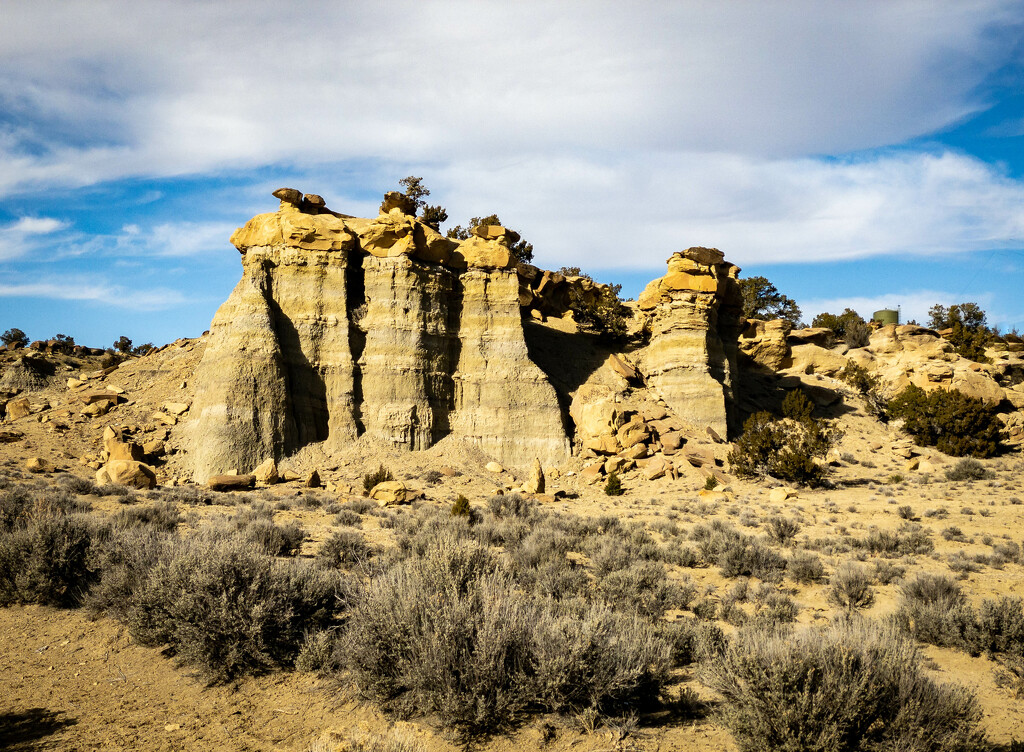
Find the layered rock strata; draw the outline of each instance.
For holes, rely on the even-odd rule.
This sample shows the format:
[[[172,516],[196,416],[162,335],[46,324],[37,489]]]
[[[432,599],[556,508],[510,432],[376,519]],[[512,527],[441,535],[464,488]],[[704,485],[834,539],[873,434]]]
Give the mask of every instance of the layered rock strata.
[[[637,301],[637,308],[648,318],[646,326],[650,334],[649,344],[637,354],[637,363],[647,382],[678,416],[693,424],[709,426],[721,436],[726,436],[733,424],[734,382],[736,371],[737,341],[741,327],[742,299],[737,279],[740,268],[724,260],[724,255],[716,249],[695,247],[674,254],[668,261],[668,274],[649,283]]]
[[[423,450],[449,434],[465,439],[509,465],[559,464],[570,450],[553,387],[528,357],[521,324],[519,282],[509,245],[515,234],[496,226],[477,228],[469,241],[451,241],[413,217],[399,196],[387,196],[377,219],[359,219],[327,210],[321,197],[282,188],[280,210],[255,217],[231,237],[242,255],[243,277],[213,319],[207,350],[197,371],[190,440],[196,481],[228,471],[248,472],[269,458],[279,459],[313,443],[331,454],[364,433],[403,449]]]

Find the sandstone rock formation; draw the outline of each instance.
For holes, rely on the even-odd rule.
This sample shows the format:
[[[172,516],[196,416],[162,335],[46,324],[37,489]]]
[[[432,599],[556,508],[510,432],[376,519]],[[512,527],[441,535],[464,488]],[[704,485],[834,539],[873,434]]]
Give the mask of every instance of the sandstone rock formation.
[[[401,449],[423,450],[450,434],[466,440],[508,464],[524,466],[536,459],[555,465],[567,458],[569,447],[554,389],[528,356],[521,323],[519,279],[509,247],[511,233],[493,226],[461,243],[447,239],[413,217],[398,197],[386,198],[377,219],[359,219],[329,211],[318,198],[285,188],[274,193],[282,202],[277,212],[257,216],[233,234],[232,241],[242,254],[243,277],[214,318],[205,355],[195,375],[196,393],[189,417],[195,480],[236,468],[247,473],[269,457],[277,460],[313,443],[330,453],[365,433]]]
[[[668,261],[668,274],[649,283],[637,301],[638,308],[647,315],[651,343],[638,354],[638,366],[648,383],[678,416],[697,425],[711,426],[719,435],[727,435],[732,421],[733,389],[742,303],[737,277],[740,268],[725,261],[722,253],[715,249],[695,247],[674,254]]]

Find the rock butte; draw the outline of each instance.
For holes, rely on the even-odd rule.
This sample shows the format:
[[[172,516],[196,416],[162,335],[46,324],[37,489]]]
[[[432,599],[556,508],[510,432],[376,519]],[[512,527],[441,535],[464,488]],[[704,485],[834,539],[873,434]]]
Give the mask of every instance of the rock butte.
[[[801,384],[821,406],[841,399],[835,376],[850,361],[879,374],[891,393],[911,382],[928,389],[956,389],[1003,407],[999,416],[1013,445],[1024,443],[1024,361],[1010,353],[994,353],[995,363],[983,366],[959,357],[937,333],[914,325],[876,328],[866,348],[836,346],[828,330],[792,330],[788,322],[744,320],[737,268],[716,249],[693,247],[670,255],[666,274],[648,284],[632,308],[633,347],[626,352],[601,351],[590,336],[549,318],[571,318],[570,301],[595,300],[602,285],[517,262],[509,247],[519,236],[501,226],[477,227],[466,241],[451,240],[412,216],[415,208],[402,193],[387,193],[376,219],[357,218],[329,210],[320,196],[280,188],[278,211],[254,217],[231,236],[242,258],[242,279],[214,317],[203,358],[193,376],[193,405],[165,405],[169,426],[187,409],[178,430],[197,483],[218,475],[251,474],[311,446],[331,457],[365,434],[400,450],[424,450],[449,436],[475,446],[504,466],[520,470],[561,465],[575,452],[588,461],[585,477],[642,468],[648,478],[693,466],[706,475],[717,473],[710,445],[737,434],[739,418]],[[32,412],[31,404],[7,403],[8,420]],[[102,393],[101,408],[121,397]],[[33,377],[28,360],[17,378]]]
[[[196,481],[233,470],[249,473],[268,459],[279,460],[313,443],[329,454],[365,433],[401,449],[423,450],[450,435],[470,443],[509,466],[558,465],[570,456],[572,428],[545,373],[529,358],[523,326],[524,309],[537,319],[566,312],[570,286],[586,295],[596,284],[518,263],[508,247],[518,236],[500,226],[477,227],[469,239],[455,242],[414,218],[403,194],[388,193],[376,219],[357,218],[327,210],[322,197],[281,188],[279,210],[254,217],[231,236],[242,257],[243,277],[212,320],[207,350],[195,374],[195,395],[187,432]],[[650,284],[639,304],[652,323],[652,337],[640,359],[653,387],[678,414],[725,434],[729,415],[739,313],[736,269],[714,249],[693,249],[671,256],[668,275]]]

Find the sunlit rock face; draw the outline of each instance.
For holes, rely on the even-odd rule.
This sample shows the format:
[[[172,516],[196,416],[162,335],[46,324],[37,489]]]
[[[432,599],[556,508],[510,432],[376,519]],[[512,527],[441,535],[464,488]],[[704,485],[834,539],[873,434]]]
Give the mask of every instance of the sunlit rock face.
[[[564,462],[570,451],[555,390],[527,354],[520,309],[520,281],[509,245],[515,234],[494,226],[462,243],[445,238],[410,215],[398,199],[386,200],[377,219],[358,219],[327,210],[320,198],[284,188],[274,194],[282,200],[278,212],[258,215],[233,234],[232,241],[242,254],[243,277],[212,321],[207,350],[196,373],[190,444],[196,481],[230,470],[248,472],[268,458],[281,459],[312,443],[331,454],[366,432],[400,449],[423,450],[450,434],[470,442],[509,466],[527,466],[536,458],[546,465]]]

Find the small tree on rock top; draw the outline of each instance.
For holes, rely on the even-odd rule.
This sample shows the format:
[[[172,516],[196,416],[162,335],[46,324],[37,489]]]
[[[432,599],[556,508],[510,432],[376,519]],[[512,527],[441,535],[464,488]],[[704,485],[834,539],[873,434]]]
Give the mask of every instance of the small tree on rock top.
[[[743,298],[743,313],[746,318],[763,319],[785,319],[796,325],[801,317],[801,310],[793,299],[779,292],[777,288],[766,278],[762,276],[756,276],[738,280]]]
[[[10,328],[0,335],[0,341],[5,345],[16,343],[23,347],[29,343],[29,339],[23,330],[16,328]]]

